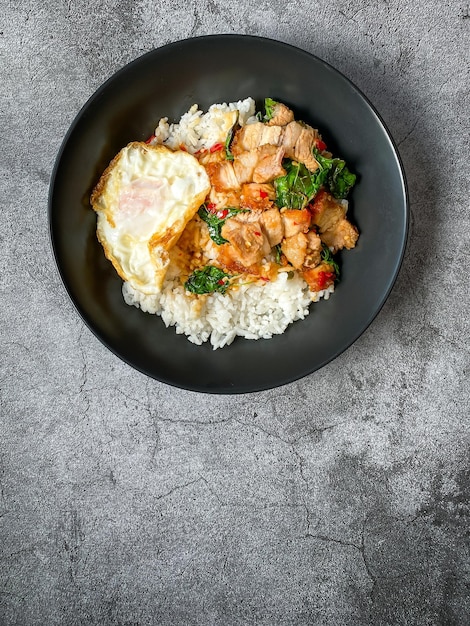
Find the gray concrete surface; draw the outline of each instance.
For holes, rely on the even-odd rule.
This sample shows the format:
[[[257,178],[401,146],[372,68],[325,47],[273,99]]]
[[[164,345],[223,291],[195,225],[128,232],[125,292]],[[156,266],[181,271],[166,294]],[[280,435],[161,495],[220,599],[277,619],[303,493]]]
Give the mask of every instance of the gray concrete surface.
[[[258,2],[140,0],[15,2],[3,0],[0,15],[1,107],[1,262],[0,621],[2,625],[316,625],[467,625],[470,615],[469,502],[469,251],[469,5],[465,2],[383,0]],[[47,200],[49,178],[62,139],[77,112],[94,90],[119,67],[154,47],[189,36],[225,32],[259,34],[295,44],[327,60],[353,80],[379,109],[399,146],[410,186],[412,225],[405,262],[392,295],[373,325],[348,351],[319,372],[281,389],[238,397],[204,396],[167,387],[144,377],[111,355],[80,321],[57,275],[48,239]]]

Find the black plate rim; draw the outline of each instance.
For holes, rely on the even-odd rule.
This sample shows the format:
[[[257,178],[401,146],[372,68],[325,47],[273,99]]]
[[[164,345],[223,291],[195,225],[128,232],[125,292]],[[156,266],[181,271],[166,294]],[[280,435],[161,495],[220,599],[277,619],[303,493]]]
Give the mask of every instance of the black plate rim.
[[[228,33],[207,35],[179,39],[155,48],[139,56],[126,64],[110,75],[86,101],[76,114],[61,143],[50,178],[48,202],[49,239],[57,271],[70,300],[89,330],[110,352],[135,370],[153,379],[179,389],[213,395],[236,395],[259,392],[282,387],[302,379],[314,373],[333,361],[351,347],[367,330],[382,310],[394,287],[403,263],[409,236],[410,212],[409,190],[403,162],[397,146],[387,125],[376,108],[365,94],[346,76],[332,65],[314,54],[288,43],[271,38],[251,35]],[[216,40],[253,40],[261,43],[265,42],[289,49],[297,54],[302,54],[323,65],[351,87],[367,105],[380,124],[390,144],[399,169],[404,203],[403,227],[400,245],[401,251],[395,262],[395,267],[381,301],[360,328],[352,335],[347,343],[301,375],[286,376],[269,384],[259,385],[255,384],[236,387],[207,388],[199,385],[181,384],[174,380],[163,375],[157,375],[145,368],[140,367],[120,353],[98,333],[78,302],[73,296],[61,268],[52,223],[52,210],[55,182],[62,158],[69,140],[82,117],[93,103],[120,75],[131,70],[133,66],[142,62],[145,58],[155,55],[164,50],[197,41]]]

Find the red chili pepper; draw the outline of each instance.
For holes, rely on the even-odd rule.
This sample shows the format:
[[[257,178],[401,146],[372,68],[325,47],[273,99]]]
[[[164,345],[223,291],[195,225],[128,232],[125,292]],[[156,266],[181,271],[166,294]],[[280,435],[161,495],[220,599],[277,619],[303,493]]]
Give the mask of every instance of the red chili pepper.
[[[221,285],[225,284],[225,280],[223,279],[219,279],[221,280],[217,281],[217,284]]]
[[[253,233],[257,236],[261,236],[261,233],[257,231],[256,231]]]
[[[335,278],[335,272],[320,271],[317,277],[317,281],[318,289],[321,290],[326,288],[329,281]]]
[[[220,143],[216,143],[210,148],[210,152],[213,153],[220,150],[224,147],[224,144]]]
[[[217,208],[217,205],[214,203],[208,203],[206,206],[208,211],[212,212],[216,212],[217,211],[213,211]]]
[[[217,217],[220,219],[225,219],[227,216],[229,212],[228,209],[223,209],[217,212]]]
[[[153,133],[145,142],[146,144],[150,144],[153,139],[155,139],[155,135]]]
[[[260,193],[260,197],[264,199],[265,198],[267,198],[269,194],[265,191],[261,189],[259,193]]]
[[[317,140],[316,145],[319,151],[324,151],[326,148],[327,147],[325,142],[321,140]]]

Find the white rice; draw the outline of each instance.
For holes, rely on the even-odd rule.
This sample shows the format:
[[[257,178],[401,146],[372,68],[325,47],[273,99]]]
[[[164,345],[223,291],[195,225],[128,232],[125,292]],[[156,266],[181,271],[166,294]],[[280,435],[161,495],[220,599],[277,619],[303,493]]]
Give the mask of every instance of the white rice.
[[[123,286],[123,295],[126,303],[140,308],[145,312],[160,315],[166,326],[176,326],[176,334],[185,334],[191,342],[199,345],[209,340],[214,349],[231,344],[237,335],[249,339],[268,339],[277,334],[282,334],[291,323],[308,316],[312,295],[317,300],[321,298],[328,299],[334,287],[312,294],[304,280],[298,274],[290,277],[287,272],[279,273],[276,280],[261,284],[255,283],[229,289],[225,295],[217,293],[201,296],[188,293],[177,279],[166,279],[161,294],[149,296],[137,291],[127,281]]]
[[[298,274],[280,272],[275,281],[244,283],[229,288],[225,294],[195,295],[187,292],[178,277],[174,267],[170,267],[161,292],[157,295],[146,295],[136,290],[127,281],[122,285],[123,296],[126,303],[135,306],[145,312],[159,315],[167,327],[174,326],[177,334],[185,334],[190,341],[199,345],[209,340],[214,350],[231,344],[236,336],[252,339],[268,339],[277,334],[282,334],[291,323],[308,316],[310,303],[321,298],[327,299],[334,290],[333,285],[326,289],[312,294],[307,284]],[[173,149],[177,149],[183,145],[192,154],[203,148],[209,149],[215,143],[222,141],[219,124],[221,114],[228,111],[239,110],[238,121],[240,125],[255,121],[255,103],[252,97],[235,103],[212,105],[205,115],[195,103],[177,124],[168,124],[168,118],[162,118],[157,126],[154,143],[164,144]]]
[[[213,104],[205,114],[195,104],[183,115],[178,123],[168,124],[168,118],[162,118],[155,131],[155,143],[163,144],[172,149],[177,149],[183,146],[192,154],[204,148],[209,150],[214,144],[225,141],[225,136],[220,133],[220,125],[223,114],[229,111],[238,111],[238,123],[242,126],[255,120],[255,102],[251,97],[244,100],[232,103]]]

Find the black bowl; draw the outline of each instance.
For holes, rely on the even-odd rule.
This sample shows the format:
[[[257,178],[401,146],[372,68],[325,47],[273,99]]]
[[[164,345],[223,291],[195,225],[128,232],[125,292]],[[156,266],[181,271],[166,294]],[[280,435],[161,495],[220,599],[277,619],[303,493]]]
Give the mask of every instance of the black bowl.
[[[374,108],[351,82],[325,62],[290,45],[263,38],[235,35],[216,35],[175,42],[146,54],[118,71],[88,101],[77,116],[63,142],[52,177],[49,200],[49,213],[52,242],[59,271],[72,301],[91,330],[113,353],[138,370],[165,383],[191,390],[216,393],[237,393],[257,391],[289,383],[317,370],[344,351],[363,333],[382,307],[396,279],[405,249],[408,223],[408,202],[404,172],[392,139]],[[312,305],[308,317],[291,325],[283,335],[267,340],[250,341],[239,338],[229,347],[213,351],[210,345],[195,346],[172,328],[166,328],[160,318],[125,305],[121,293],[122,284],[95,237],[96,217],[89,204],[90,192],[112,157],[131,140],[144,140],[152,133],[160,117],[167,116],[175,122],[194,102],[205,110],[211,103],[236,101],[251,96],[260,104],[267,95],[292,107],[297,117],[319,129],[332,152],[344,158],[359,180],[351,195],[350,216],[361,232],[357,247],[341,255],[342,279],[331,299]]]

